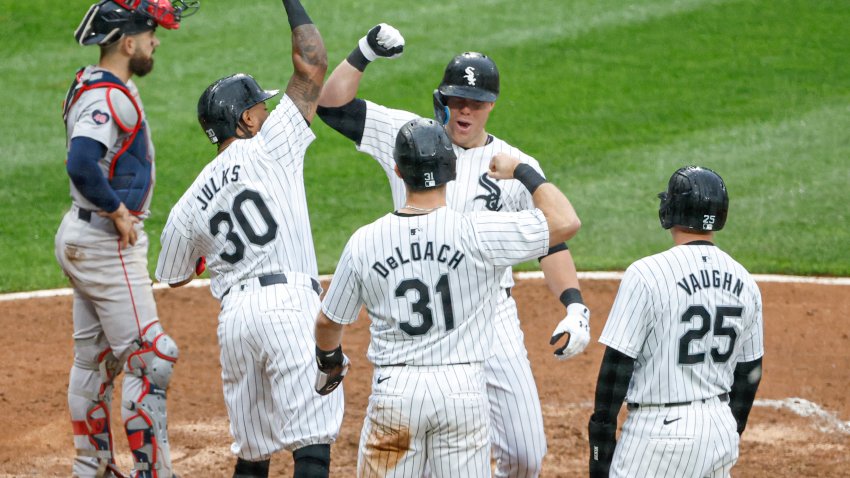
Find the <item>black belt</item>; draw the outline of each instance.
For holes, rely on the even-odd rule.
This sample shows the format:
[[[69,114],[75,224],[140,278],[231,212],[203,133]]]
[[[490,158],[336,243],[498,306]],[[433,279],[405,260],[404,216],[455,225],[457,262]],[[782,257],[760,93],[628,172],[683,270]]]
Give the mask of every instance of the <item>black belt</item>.
[[[78,208],[78,219],[79,219],[86,222],[91,222],[92,215],[93,211],[81,208]]]
[[[273,274],[257,277],[257,279],[262,287],[278,284],[287,284],[288,282],[286,275],[282,273],[276,273],[278,274]],[[311,277],[311,284],[313,289],[317,295],[321,295],[321,287],[319,282],[315,279]],[[232,288],[228,288],[221,296],[222,300],[227,295],[228,295]]]
[[[675,402],[659,404],[648,404],[628,403],[626,408],[630,411],[643,407],[672,407],[687,406],[693,403],[699,402],[704,403],[716,397],[711,397],[709,398],[691,401],[679,402]],[[729,393],[724,393],[717,396],[718,399],[722,402],[729,402]]]

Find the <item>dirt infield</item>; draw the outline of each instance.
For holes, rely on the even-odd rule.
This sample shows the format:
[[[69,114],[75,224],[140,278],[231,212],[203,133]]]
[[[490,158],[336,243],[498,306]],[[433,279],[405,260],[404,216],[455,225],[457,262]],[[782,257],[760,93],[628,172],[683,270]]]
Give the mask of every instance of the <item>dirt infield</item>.
[[[850,383],[850,286],[761,283],[765,307],[766,351],[764,377],[741,449],[741,458],[733,473],[740,477],[850,477],[850,404],[846,388]],[[5,430],[0,436],[0,477],[69,476],[73,449],[66,399],[68,371],[72,361],[71,297],[0,302],[0,325],[6,338],[0,352],[0,412]],[[162,323],[180,346],[180,358],[169,394],[170,433],[175,470],[183,477],[230,477],[234,460],[229,451],[228,423],[222,397],[217,343],[215,333],[218,304],[205,288],[156,291]],[[563,310],[539,279],[523,281],[514,289],[542,402],[549,447],[542,477],[586,477],[586,428],[603,347],[597,341],[618,285],[616,281],[584,281],[582,287],[593,314],[591,321],[594,340],[583,355],[563,363],[551,358],[548,338]],[[365,358],[369,320],[360,320],[346,332],[345,346],[354,366],[345,382],[346,412],[341,435],[332,452],[332,476],[354,477],[357,442],[369,392],[371,369]],[[291,457],[284,453],[273,458],[271,476],[291,476]],[[127,470],[131,463],[124,436],[120,431],[116,437],[120,465]],[[116,408],[120,393],[113,404],[114,417],[121,417]],[[114,429],[120,430],[119,419],[114,419]]]

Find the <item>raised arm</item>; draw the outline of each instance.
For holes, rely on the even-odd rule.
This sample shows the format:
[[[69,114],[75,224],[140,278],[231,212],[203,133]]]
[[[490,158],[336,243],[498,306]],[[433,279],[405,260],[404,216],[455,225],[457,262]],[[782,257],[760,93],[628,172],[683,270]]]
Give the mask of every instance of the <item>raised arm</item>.
[[[403,53],[404,45],[404,39],[399,31],[390,25],[383,23],[372,27],[367,34],[359,40],[358,44],[352,51],[334,70],[324,85],[319,101],[320,106],[328,108],[340,107],[349,103],[355,98],[366,66],[377,58],[396,58]]]
[[[531,193],[534,206],[542,211],[547,221],[550,236],[549,243],[554,244],[561,243],[575,236],[580,228],[581,224],[576,212],[570,202],[559,188],[548,182],[528,164],[521,163],[519,159],[503,153],[498,153],[491,159],[489,176],[498,179],[518,179]]]
[[[292,31],[292,58],[294,70],[286,89],[286,93],[299,109],[306,120],[310,123],[315,114],[318,100],[328,66],[327,53],[321,35],[304,9],[299,0],[282,0]]]

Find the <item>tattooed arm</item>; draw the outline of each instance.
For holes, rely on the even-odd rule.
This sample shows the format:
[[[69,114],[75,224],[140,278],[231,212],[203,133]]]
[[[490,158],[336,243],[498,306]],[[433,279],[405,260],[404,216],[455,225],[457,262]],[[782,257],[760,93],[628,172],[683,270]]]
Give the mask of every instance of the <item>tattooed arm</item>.
[[[286,93],[299,109],[306,120],[310,123],[315,114],[318,100],[328,65],[327,54],[321,35],[307,14],[299,0],[282,0],[287,13],[292,32],[292,56],[294,71],[286,89]]]

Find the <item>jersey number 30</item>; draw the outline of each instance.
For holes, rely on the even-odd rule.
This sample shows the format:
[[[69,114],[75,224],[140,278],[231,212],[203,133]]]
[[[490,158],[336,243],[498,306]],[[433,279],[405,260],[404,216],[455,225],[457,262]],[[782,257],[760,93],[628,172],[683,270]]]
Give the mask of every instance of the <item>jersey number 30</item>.
[[[410,304],[411,310],[422,317],[422,323],[415,327],[409,322],[400,322],[399,327],[407,334],[413,336],[423,335],[433,327],[433,313],[430,307],[431,295],[428,286],[419,279],[408,279],[399,283],[395,291],[395,297],[400,298],[405,298],[408,291],[415,290],[418,294],[418,300]],[[442,274],[436,285],[436,293],[440,295],[443,314],[445,321],[446,330],[454,329],[454,319],[448,278],[448,274]]]
[[[235,218],[244,236],[253,244],[260,246],[267,244],[274,239],[278,226],[260,194],[256,191],[246,189],[235,196],[231,207],[232,215],[226,211],[218,211],[210,220],[210,233],[215,236],[219,234],[222,223],[227,224],[227,232],[224,237],[232,246],[233,253],[226,251],[231,248],[226,246],[220,256],[226,262],[234,264],[243,259],[245,248],[244,242],[234,228],[233,218]],[[245,202],[252,202],[266,226],[265,233],[258,234],[248,220],[243,209]]]
[[[734,328],[724,324],[725,317],[741,317],[743,307],[717,306],[713,322],[708,310],[703,305],[691,305],[681,317],[681,321],[690,323],[696,317],[701,318],[701,326],[697,329],[688,330],[679,340],[679,357],[678,364],[683,365],[691,365],[705,362],[706,352],[690,353],[690,342],[700,340],[707,335],[713,326],[713,337],[725,336],[730,338],[727,350],[722,353],[718,347],[712,347],[710,354],[713,361],[717,363],[724,363],[731,358],[738,334]]]

